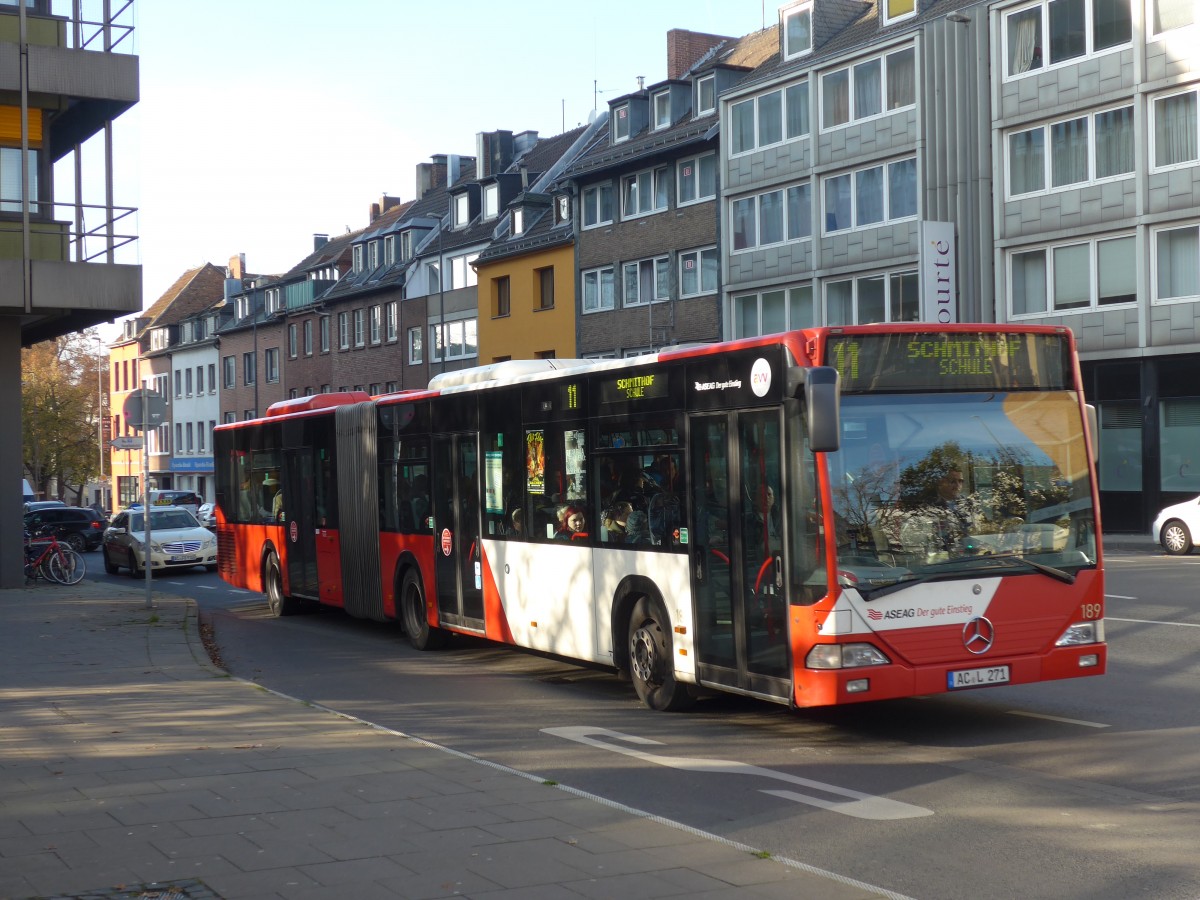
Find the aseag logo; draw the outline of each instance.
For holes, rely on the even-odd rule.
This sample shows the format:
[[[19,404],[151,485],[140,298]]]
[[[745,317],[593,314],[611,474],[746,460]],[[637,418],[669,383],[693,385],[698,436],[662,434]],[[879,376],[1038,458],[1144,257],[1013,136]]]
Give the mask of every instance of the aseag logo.
[[[760,357],[753,362],[750,378],[751,387],[754,394],[759,397],[765,396],[770,389],[772,378],[770,364],[764,359]]]

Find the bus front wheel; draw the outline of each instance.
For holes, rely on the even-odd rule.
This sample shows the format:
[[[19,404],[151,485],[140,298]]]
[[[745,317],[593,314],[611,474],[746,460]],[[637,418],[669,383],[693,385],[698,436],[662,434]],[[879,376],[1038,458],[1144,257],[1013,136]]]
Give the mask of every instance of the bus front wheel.
[[[446,643],[447,633],[442,629],[430,626],[425,611],[425,597],[419,576],[411,569],[405,575],[402,583],[401,597],[404,625],[410,644],[419,651],[440,649]]]
[[[659,603],[643,597],[635,605],[630,619],[629,640],[630,670],[635,689],[640,699],[651,709],[662,711],[679,711],[690,707],[696,699],[688,686],[677,681],[674,676],[670,642],[667,626],[668,620]]]
[[[297,614],[299,604],[297,600],[284,594],[280,564],[278,557],[272,550],[268,556],[264,566],[264,585],[270,611],[273,616],[277,617]]]

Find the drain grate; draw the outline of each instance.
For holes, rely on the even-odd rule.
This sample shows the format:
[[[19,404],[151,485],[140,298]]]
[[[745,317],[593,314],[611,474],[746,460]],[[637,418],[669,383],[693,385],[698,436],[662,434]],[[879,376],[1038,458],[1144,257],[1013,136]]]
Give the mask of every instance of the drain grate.
[[[124,885],[50,897],[28,898],[28,900],[223,900],[219,895],[198,880],[190,879],[165,883],[152,883],[137,885]]]

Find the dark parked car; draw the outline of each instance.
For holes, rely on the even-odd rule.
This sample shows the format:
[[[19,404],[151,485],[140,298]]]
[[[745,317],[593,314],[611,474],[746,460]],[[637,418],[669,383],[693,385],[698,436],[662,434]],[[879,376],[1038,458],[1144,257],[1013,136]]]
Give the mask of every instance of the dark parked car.
[[[102,517],[98,516],[94,510],[87,508],[61,506],[44,508],[26,513],[24,517],[24,528],[34,534],[43,529],[52,529],[57,537],[77,551],[93,550],[100,546],[106,525]]]
[[[28,513],[42,509],[51,508],[61,508],[67,506],[62,500],[46,500],[44,501],[26,501],[24,504],[24,512]]]

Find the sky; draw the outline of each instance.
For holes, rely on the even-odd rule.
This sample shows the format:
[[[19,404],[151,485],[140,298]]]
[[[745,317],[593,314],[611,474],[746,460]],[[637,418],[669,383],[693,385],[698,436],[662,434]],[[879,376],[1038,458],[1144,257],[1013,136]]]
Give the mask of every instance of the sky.
[[[309,254],[315,233],[340,234],[367,226],[370,205],[386,193],[406,201],[414,198],[415,166],[438,153],[474,155],[477,132],[534,130],[547,137],[586,123],[593,108],[637,89],[639,75],[649,85],[666,78],[666,34],[672,27],[739,37],[776,22],[780,0],[608,0],[598,3],[393,0],[367,0],[345,5],[296,0],[138,0],[134,5],[134,46],[140,58],[140,102],[114,123],[115,204],[137,207],[135,260],[143,266],[143,306],[149,307],[187,270],[209,262],[222,267],[241,252],[252,274],[281,274]]]

